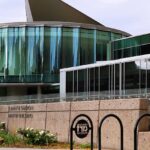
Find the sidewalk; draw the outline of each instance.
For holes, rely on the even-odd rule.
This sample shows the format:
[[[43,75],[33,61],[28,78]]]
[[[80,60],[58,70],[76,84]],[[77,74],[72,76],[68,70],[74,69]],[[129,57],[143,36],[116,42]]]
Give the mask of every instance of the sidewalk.
[[[27,148],[0,148],[0,150],[49,150],[47,149],[39,149]],[[48,149],[51,150],[53,149]],[[56,150],[56,149],[55,148],[55,150]],[[57,148],[57,150],[58,150],[58,149]]]
[[[36,149],[30,148],[0,148],[0,150],[71,150],[69,149],[38,149],[34,148]],[[77,149],[74,149],[74,150],[78,150]],[[80,150],[82,149],[78,149],[79,150]],[[86,150],[85,148],[84,150]],[[95,150],[97,150],[96,148]],[[89,149],[88,148],[88,150],[89,150]]]
[[[39,149],[27,148],[0,148],[0,150],[49,150],[47,149]],[[48,149],[51,150],[53,149]],[[56,149],[55,148],[55,150],[56,150]],[[58,150],[58,149],[57,148],[57,150]]]
[[[0,150],[71,150],[69,149],[40,149],[26,148],[0,148]],[[88,149],[83,149],[86,150],[90,150]],[[74,149],[74,150],[78,150],[77,149]],[[78,149],[79,150],[80,150],[82,149]],[[97,150],[96,148],[95,150]],[[105,150],[106,150],[106,149],[105,148]]]
[[[26,148],[0,148],[0,150],[71,150],[69,149],[40,149]],[[104,150],[112,150],[110,149],[101,149]],[[74,149],[77,150],[82,150],[80,149]],[[89,149],[83,149],[86,150],[91,150]],[[99,149],[95,149],[93,150],[97,150]],[[114,150],[114,149],[113,148],[113,150]]]

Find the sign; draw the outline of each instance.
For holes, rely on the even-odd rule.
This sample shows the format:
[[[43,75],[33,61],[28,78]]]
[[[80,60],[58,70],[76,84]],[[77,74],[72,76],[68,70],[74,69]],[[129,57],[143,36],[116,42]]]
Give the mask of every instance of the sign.
[[[9,115],[8,113],[8,118],[17,118],[24,119],[25,118],[26,119],[33,118],[33,114],[31,113],[30,112],[34,110],[34,106],[30,105],[18,105],[16,106],[10,106],[8,107]]]
[[[79,120],[76,124],[75,128],[75,132],[77,137],[82,139],[83,138],[84,138],[88,135],[89,131],[89,125],[87,121],[82,119],[83,120]]]

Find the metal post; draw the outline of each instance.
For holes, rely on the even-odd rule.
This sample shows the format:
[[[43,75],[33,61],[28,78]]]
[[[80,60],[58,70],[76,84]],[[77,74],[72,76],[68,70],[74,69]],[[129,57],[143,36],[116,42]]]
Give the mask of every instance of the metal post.
[[[70,132],[70,150],[73,150],[73,129],[71,127]]]
[[[122,63],[120,63],[119,66],[119,96],[122,97]]]

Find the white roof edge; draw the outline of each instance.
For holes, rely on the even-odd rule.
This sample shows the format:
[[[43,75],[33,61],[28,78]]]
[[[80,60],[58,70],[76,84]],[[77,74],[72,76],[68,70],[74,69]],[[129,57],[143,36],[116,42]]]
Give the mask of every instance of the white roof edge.
[[[150,59],[150,54],[145,54],[147,55],[143,55],[131,57],[114,60],[106,61],[100,61],[93,64],[84,65],[80,66],[72,67],[68,68],[60,69],[60,72],[67,72],[72,71],[85,69],[97,67],[110,65],[122,63],[136,61],[146,59]]]

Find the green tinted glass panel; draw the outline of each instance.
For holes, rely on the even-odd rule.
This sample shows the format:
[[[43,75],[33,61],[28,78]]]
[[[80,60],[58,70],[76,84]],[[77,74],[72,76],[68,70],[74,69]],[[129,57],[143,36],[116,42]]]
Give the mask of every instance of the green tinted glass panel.
[[[141,36],[141,44],[146,44],[150,43],[150,34],[145,35]]]
[[[97,38],[96,43],[96,60],[99,61],[107,60],[107,44],[110,40],[110,33],[108,32],[97,31],[96,34],[96,40]]]
[[[9,50],[7,54],[8,54],[8,63],[7,61],[8,69],[8,75],[18,75],[25,74],[25,58],[24,60],[25,52],[25,45],[24,47],[25,39],[25,28],[9,28],[8,31],[8,50]]]
[[[62,59],[60,60],[62,60],[61,64],[61,68],[64,68],[73,66],[73,32],[72,28],[63,28],[62,37],[62,56],[61,54]]]
[[[26,31],[26,43],[27,41],[26,46],[26,75],[39,74],[41,73],[42,68],[42,64],[41,60],[42,62],[43,49],[44,39],[42,38],[44,38],[43,34],[44,32],[43,27],[35,27],[37,28],[28,27]]]
[[[80,32],[80,65],[82,65],[96,62],[95,57],[94,57],[96,54],[96,41],[95,36],[96,38],[95,32],[93,30],[89,30],[81,29]]]
[[[6,62],[7,59],[6,58],[7,54],[6,56],[7,52],[7,29],[0,29],[0,76],[4,76],[4,72],[7,72],[5,71],[7,67],[7,60]]]
[[[45,28],[44,33],[44,45],[43,62],[43,72],[46,76],[45,75],[46,80],[44,81],[48,80],[50,82],[57,81],[58,83],[58,76],[61,60],[60,56],[61,48],[61,35],[62,33],[61,28]]]

